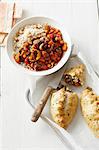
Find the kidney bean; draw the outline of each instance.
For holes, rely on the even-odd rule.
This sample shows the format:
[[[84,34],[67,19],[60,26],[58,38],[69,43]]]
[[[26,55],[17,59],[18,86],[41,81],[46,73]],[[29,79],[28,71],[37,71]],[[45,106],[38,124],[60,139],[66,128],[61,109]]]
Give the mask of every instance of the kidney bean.
[[[43,70],[47,70],[48,68],[48,66],[46,65],[42,65],[41,68]]]
[[[27,59],[26,57],[24,61],[27,66],[29,63],[29,61],[28,56]]]

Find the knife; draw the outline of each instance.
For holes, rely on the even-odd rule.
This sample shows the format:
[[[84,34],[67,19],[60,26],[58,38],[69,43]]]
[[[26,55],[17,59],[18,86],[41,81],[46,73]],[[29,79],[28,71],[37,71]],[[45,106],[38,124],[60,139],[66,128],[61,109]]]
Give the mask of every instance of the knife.
[[[61,80],[64,72],[66,68],[66,63],[65,66],[62,68],[60,68],[62,69],[53,74],[52,79],[52,81],[50,81],[41,98],[37,106],[36,107],[32,116],[32,119],[30,119],[34,122],[36,122],[40,116],[47,101],[50,95],[53,90],[53,89],[57,89],[58,86],[59,88]],[[58,78],[55,77],[56,75],[57,77]]]
[[[78,142],[77,145],[75,141],[70,134],[64,129],[60,127],[46,116],[42,114],[40,115],[42,116],[40,116],[42,120],[46,122],[53,130],[58,137],[64,145],[64,146],[70,150],[84,150],[79,146]],[[29,105],[32,106],[33,109],[35,109],[35,105],[32,103],[31,102],[31,95],[30,90],[29,88],[26,92],[26,99]]]
[[[36,122],[39,118],[42,112],[44,107],[47,102],[48,99],[50,95],[54,88],[55,89],[56,89],[60,87],[62,78],[63,78],[63,74],[66,68],[66,63],[61,69],[53,74],[52,77],[53,78],[52,81],[50,81],[41,98],[38,104],[35,108],[34,113],[33,113],[31,121],[34,122]],[[73,45],[72,44],[71,53],[67,61],[68,61],[72,53],[73,49]]]

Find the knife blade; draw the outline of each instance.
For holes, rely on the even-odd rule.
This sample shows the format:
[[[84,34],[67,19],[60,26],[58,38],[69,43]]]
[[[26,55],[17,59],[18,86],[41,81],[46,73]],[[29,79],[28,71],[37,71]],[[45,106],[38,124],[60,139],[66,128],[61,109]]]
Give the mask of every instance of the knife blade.
[[[32,117],[31,121],[34,122],[36,122],[39,118],[42,112],[45,105],[46,104],[49,97],[53,89],[57,89],[58,86],[59,88],[61,81],[62,77],[63,79],[63,74],[66,68],[66,63],[61,69],[53,74],[52,77],[53,78],[49,83],[42,96],[38,104],[35,109],[33,114]],[[68,61],[73,51],[73,47],[74,47],[72,44],[70,56],[69,57],[67,61]]]

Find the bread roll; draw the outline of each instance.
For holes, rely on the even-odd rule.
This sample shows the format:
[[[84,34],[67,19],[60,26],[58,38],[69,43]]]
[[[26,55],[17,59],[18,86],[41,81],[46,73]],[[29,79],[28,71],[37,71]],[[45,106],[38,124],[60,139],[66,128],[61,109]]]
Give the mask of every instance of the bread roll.
[[[51,114],[54,121],[60,126],[64,128],[67,128],[68,124],[69,125],[73,118],[75,114],[77,108],[78,102],[78,98],[77,94],[69,90],[65,90],[64,86],[63,88],[59,89],[61,90],[56,91],[52,94],[51,101]]]
[[[87,88],[82,92],[81,97],[81,105],[82,113],[89,127],[93,132],[96,136],[97,137],[99,138],[99,96],[98,96],[93,92],[91,88]]]
[[[65,71],[64,76],[65,82],[71,85],[77,86],[81,86],[84,85],[85,79],[85,66],[83,64],[79,64],[81,65],[78,65],[70,69]]]

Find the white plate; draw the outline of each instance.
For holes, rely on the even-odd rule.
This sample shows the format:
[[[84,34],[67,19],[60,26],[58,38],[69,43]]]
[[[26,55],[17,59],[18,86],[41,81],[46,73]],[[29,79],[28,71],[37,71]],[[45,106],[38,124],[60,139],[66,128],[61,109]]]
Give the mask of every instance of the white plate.
[[[31,18],[27,18],[21,21],[14,26],[12,30],[8,36],[7,43],[7,52],[10,59],[13,64],[21,71],[30,74],[28,75],[36,76],[40,76],[47,75],[53,73],[58,70],[65,64],[69,57],[71,52],[71,40],[67,32],[66,33],[66,29],[63,27],[64,26],[60,24],[56,21],[52,19],[44,17],[29,17]],[[13,38],[20,28],[26,25],[31,24],[39,24],[37,23],[41,24],[48,23],[48,24],[57,28],[60,29],[60,30],[62,33],[64,41],[66,41],[68,46],[68,50],[65,52],[62,58],[57,65],[52,68],[48,70],[42,71],[32,71],[26,68],[25,68],[17,63],[15,61],[13,57]]]

